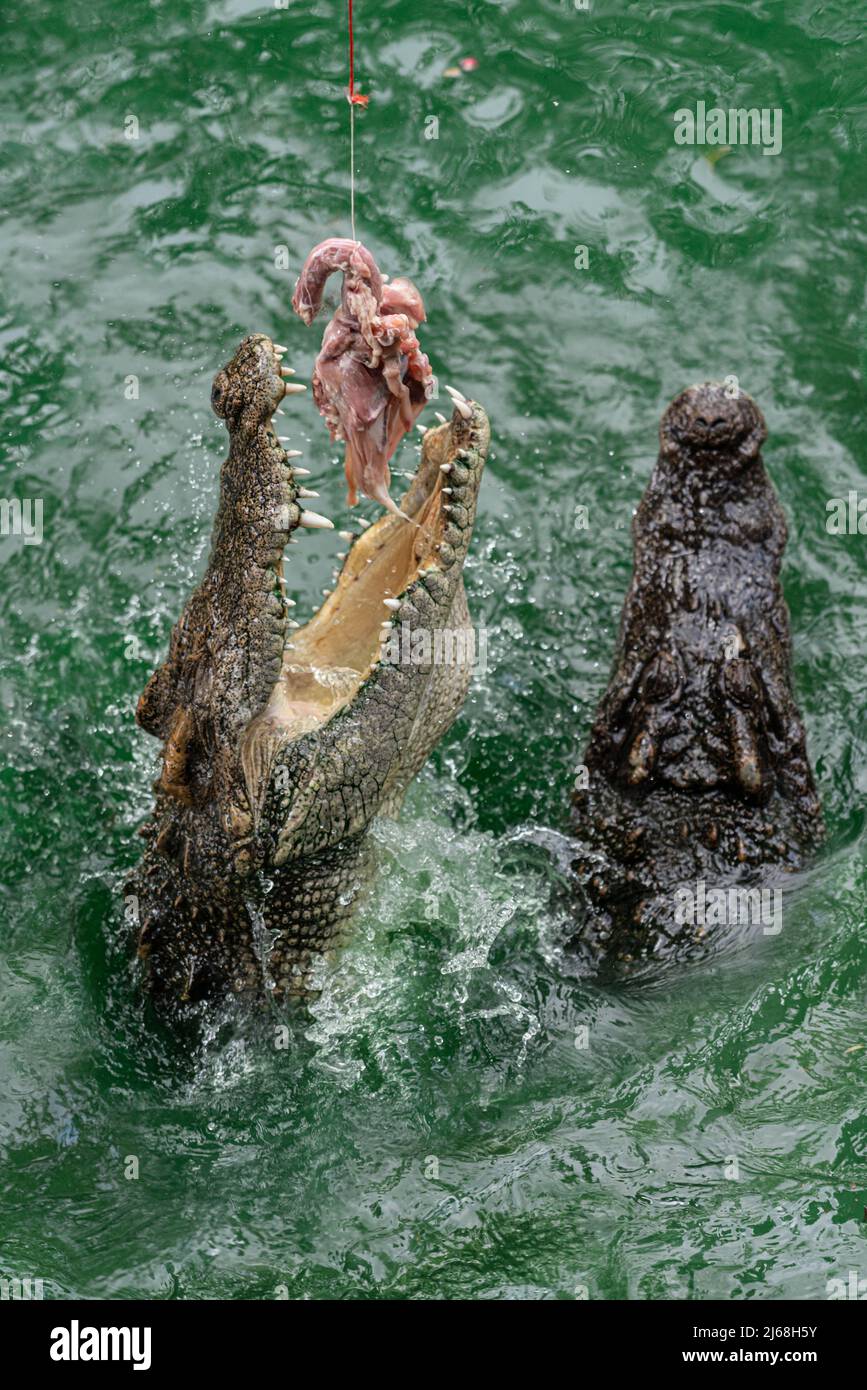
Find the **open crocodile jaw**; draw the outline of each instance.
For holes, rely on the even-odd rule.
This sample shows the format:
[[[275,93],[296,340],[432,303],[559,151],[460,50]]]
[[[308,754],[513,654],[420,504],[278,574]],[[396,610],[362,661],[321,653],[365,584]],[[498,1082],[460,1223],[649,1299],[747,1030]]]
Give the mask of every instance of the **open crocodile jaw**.
[[[807,755],[805,731],[791,686],[789,619],[778,576],[786,539],[786,522],[759,453],[767,431],[762,415],[750,398],[711,383],[684,391],[661,419],[659,460],[633,521],[634,575],[624,606],[612,677],[597,710],[584,760],[589,784],[574,796],[575,866],[588,914],[578,938],[607,954],[626,958],[693,944],[697,933],[675,924],[675,892],[681,886],[757,883],[798,867],[823,836],[821,810]]]
[[[227,424],[230,440],[207,570],[172,634],[168,659],[153,675],[138,704],[138,722],[163,741],[163,765],[143,863],[126,885],[138,924],[137,942],[152,996],[171,1006],[230,991],[281,998],[306,993],[315,956],[340,944],[368,872],[367,831],[375,815],[396,813],[409,782],[457,715],[470,679],[470,665],[394,664],[384,643],[393,620],[411,631],[469,627],[462,575],[490,433],[483,409],[458,397],[452,419],[424,434],[421,462],[401,505],[408,519],[390,514],[341,537],[349,544],[334,590],[306,626],[294,623],[284,551],[305,531],[332,529],[329,520],[305,508],[310,492],[300,485],[296,451],[287,452],[271,421],[282,399],[300,388],[283,380],[282,351],[263,335],[253,335],[215,380],[211,403]]]

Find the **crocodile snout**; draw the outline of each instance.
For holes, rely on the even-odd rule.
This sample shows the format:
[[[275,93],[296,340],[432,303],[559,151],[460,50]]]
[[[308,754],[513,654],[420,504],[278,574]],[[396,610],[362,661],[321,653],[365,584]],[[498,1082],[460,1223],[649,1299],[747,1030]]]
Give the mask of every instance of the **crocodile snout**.
[[[752,399],[733,384],[705,383],[687,389],[670,404],[662,419],[660,434],[662,448],[667,457],[674,459],[680,454],[688,462],[718,462],[727,458],[739,466],[756,458],[767,433],[763,417]]]

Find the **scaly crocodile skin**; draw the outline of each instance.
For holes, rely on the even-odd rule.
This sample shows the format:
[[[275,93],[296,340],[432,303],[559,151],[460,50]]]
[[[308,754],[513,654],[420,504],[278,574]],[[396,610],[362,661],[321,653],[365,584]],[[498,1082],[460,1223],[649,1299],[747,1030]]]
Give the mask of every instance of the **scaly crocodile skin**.
[[[821,810],[807,754],[804,728],[791,688],[789,618],[778,575],[787,537],[786,521],[759,454],[767,426],[751,398],[707,383],[686,390],[669,406],[661,422],[659,459],[633,522],[634,572],[623,610],[612,676],[597,711],[573,805],[573,832],[578,843],[575,864],[588,912],[579,937],[616,956],[663,950],[685,933],[673,920],[673,894],[677,885],[765,882],[777,871],[796,869],[823,836]]]

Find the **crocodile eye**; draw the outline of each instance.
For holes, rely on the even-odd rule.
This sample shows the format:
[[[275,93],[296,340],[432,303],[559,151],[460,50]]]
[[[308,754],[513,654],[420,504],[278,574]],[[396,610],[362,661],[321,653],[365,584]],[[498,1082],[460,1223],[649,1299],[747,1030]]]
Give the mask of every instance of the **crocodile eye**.
[[[723,682],[725,693],[736,703],[746,708],[757,709],[760,705],[760,693],[749,662],[741,658],[737,658],[726,663],[722,669]]]
[[[214,379],[210,396],[212,408],[218,416],[224,417],[227,404],[230,399],[229,384],[225,371],[221,371]]]
[[[642,694],[652,701],[661,701],[676,695],[680,682],[677,666],[670,652],[663,650],[654,657],[646,668],[642,682]]]

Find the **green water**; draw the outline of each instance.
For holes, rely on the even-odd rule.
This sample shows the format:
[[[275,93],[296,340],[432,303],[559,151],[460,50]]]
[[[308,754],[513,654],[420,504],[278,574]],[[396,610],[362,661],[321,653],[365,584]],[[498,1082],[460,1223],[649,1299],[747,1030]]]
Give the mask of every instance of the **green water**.
[[[214,1028],[196,1045],[160,1033],[143,1015],[120,941],[119,885],[137,854],[156,748],[133,724],[134,703],[203,564],[225,437],[208,407],[210,380],[246,331],[272,332],[308,377],[317,339],[288,310],[295,273],[316,240],[349,231],[343,3],[32,1],[1,21],[2,496],[44,499],[44,543],[0,539],[2,797],[0,1001],[0,1274],[43,1279],[53,1297],[572,1299],[825,1298],[827,1279],[867,1272],[867,1128],[863,1101],[867,1030],[865,618],[867,539],[826,533],[825,500],[867,486],[864,385],[867,152],[864,22],[852,0],[575,6],[568,0],[358,0],[358,84],[373,97],[358,126],[358,230],[388,272],[412,274],[428,301],[424,344],[438,374],[487,406],[496,436],[466,581],[475,622],[488,630],[488,660],[460,719],[413,789],[401,822],[378,830],[384,866],[351,948],[324,976],[321,1000],[278,1051],[269,1024]],[[782,935],[744,934],[700,960],[612,990],[579,975],[566,955],[550,857],[520,838],[533,827],[563,829],[570,780],[605,676],[630,566],[628,524],[652,465],[659,412],[685,384],[734,372],[768,415],[767,461],[791,523],[785,578],[795,637],[796,676],[830,831],[826,851],[788,894]],[[716,162],[673,141],[673,111],[699,102],[783,109],[782,155],[737,147]],[[340,467],[308,399],[286,421],[334,519],[347,519]],[[327,585],[338,543],[317,533],[292,554],[302,614]],[[479,67],[453,80],[442,71],[469,54]],[[589,507],[590,530],[575,529],[577,503]]]

